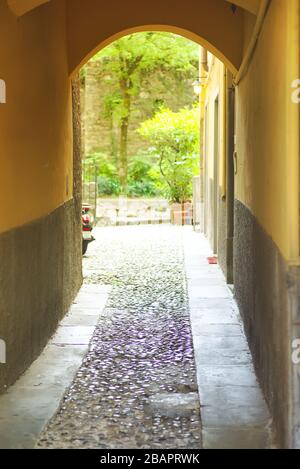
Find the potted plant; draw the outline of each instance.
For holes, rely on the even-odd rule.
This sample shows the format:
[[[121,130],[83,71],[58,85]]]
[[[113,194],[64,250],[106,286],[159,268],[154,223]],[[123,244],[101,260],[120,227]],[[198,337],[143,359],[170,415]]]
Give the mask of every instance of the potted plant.
[[[162,109],[151,119],[143,123],[138,132],[151,143],[151,153],[157,156],[159,170],[164,182],[164,191],[169,201],[171,210],[171,222],[174,224],[190,224],[192,217],[192,179],[199,171],[199,117],[197,108],[185,108],[176,113],[168,109]]]

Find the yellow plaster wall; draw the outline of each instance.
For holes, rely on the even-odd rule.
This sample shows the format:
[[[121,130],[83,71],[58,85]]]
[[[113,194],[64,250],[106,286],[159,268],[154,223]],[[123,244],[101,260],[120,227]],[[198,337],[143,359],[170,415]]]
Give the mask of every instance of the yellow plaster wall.
[[[207,84],[206,93],[206,108],[208,115],[207,124],[208,122],[206,149],[206,157],[208,160],[208,171],[207,176],[212,179],[214,175],[214,112],[215,100],[219,95],[219,164],[218,171],[219,179],[218,181],[220,190],[222,191],[224,171],[226,171],[224,158],[225,144],[225,124],[224,120],[225,110],[225,91],[224,86],[225,68],[222,62],[215,58],[213,58]]]
[[[299,0],[272,0],[256,50],[246,76],[237,88],[236,145],[238,160],[238,172],[236,176],[236,197],[249,208],[266,231],[273,239],[286,259],[292,262],[297,262],[299,254],[299,106],[293,103],[291,97],[291,84],[299,75]]]
[[[0,218],[0,232],[25,224],[51,212],[72,197],[72,134],[71,91],[67,64],[65,20],[65,0],[54,0],[19,19],[9,9],[5,1],[0,0],[0,78],[6,81],[7,95],[7,104],[0,104],[0,204],[3,214]]]
[[[225,66],[217,59],[209,55],[209,72],[205,89],[206,96],[205,109],[205,122],[206,124],[204,150],[205,186],[205,207],[207,223],[207,236],[212,242],[214,229],[213,220],[214,220],[212,211],[213,203],[211,189],[213,185],[214,174],[215,130],[215,101],[218,96],[219,102],[219,126],[218,147],[219,151],[218,172],[218,181],[219,193],[222,197],[226,195],[226,164],[225,160],[226,154],[226,123],[225,119],[226,103],[225,76]]]

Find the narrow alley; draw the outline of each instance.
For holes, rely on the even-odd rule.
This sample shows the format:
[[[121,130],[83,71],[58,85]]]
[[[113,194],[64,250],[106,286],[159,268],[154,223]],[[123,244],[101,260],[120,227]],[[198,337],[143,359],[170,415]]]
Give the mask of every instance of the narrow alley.
[[[96,239],[84,261],[85,284],[108,285],[113,287],[92,338],[89,351],[64,397],[58,411],[45,428],[37,442],[37,448],[152,448],[186,448],[202,448],[202,430],[204,447],[266,448],[271,446],[269,415],[252,367],[250,355],[234,301],[218,266],[207,264],[208,245],[205,239],[189,227],[159,226],[138,226],[95,229]],[[201,413],[197,382],[197,373],[200,386]],[[203,290],[196,287],[200,281]],[[190,318],[190,312],[192,321],[193,339]]]
[[[100,448],[99,454],[127,449],[184,449],[245,448],[300,449],[300,17],[300,0],[111,0],[0,0],[0,199],[3,214],[0,221],[0,450],[26,448]]]

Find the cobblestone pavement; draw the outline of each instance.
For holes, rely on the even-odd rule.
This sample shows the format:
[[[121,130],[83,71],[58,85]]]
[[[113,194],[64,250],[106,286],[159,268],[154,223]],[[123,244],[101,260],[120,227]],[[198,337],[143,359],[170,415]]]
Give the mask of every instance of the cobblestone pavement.
[[[200,408],[197,390],[196,376],[183,261],[182,232],[179,227],[150,226],[103,228],[95,230],[96,242],[90,245],[84,263],[85,282],[95,284],[111,284],[113,288],[107,306],[94,334],[89,351],[70,388],[67,392],[58,411],[41,435],[37,446],[44,448],[152,448],[201,448]]]

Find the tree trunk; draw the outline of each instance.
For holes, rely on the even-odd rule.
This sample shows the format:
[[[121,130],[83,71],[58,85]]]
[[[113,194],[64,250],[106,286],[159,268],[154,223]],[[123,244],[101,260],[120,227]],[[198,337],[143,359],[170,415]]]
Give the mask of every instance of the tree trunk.
[[[120,134],[120,145],[119,168],[119,175],[122,192],[123,194],[127,194],[128,166],[128,133],[130,117],[131,107],[131,97],[129,93],[130,88],[125,81],[121,81],[120,85],[123,97],[124,113],[121,119]]]
[[[115,126],[113,112],[111,112],[109,116],[110,134],[110,140],[111,156],[112,160],[117,167],[118,164],[118,142],[116,136]]]
[[[120,132],[120,146],[119,169],[119,175],[122,192],[124,195],[127,191],[128,168],[128,128],[129,120],[127,116],[126,118],[122,118]]]

